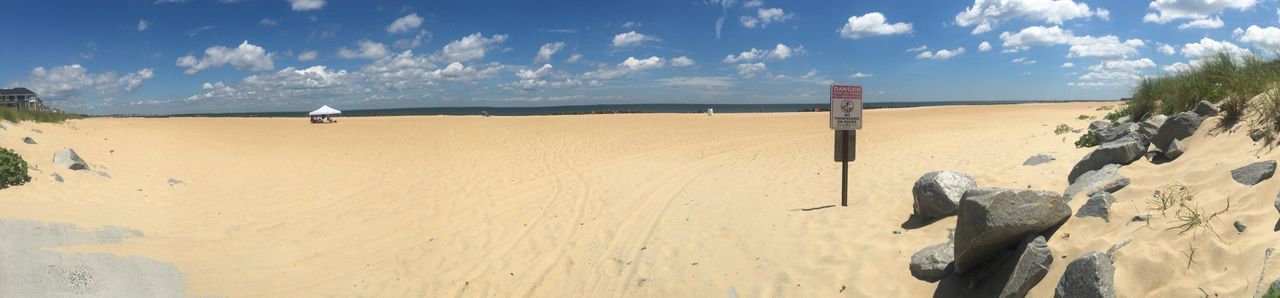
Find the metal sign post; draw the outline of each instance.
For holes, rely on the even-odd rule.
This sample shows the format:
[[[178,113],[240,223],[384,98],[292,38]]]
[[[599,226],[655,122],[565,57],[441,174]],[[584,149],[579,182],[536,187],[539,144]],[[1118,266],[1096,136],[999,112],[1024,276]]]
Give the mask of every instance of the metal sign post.
[[[863,103],[862,96],[862,87],[853,85],[838,85],[832,84],[831,89],[830,127],[836,132],[835,151],[835,160],[842,163],[841,206],[848,206],[848,162],[855,160],[856,142],[856,130],[861,128]]]

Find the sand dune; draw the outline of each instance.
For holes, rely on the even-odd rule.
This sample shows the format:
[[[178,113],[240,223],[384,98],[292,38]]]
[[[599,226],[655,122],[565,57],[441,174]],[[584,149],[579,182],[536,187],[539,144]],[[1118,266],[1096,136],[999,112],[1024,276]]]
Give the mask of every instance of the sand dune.
[[[172,264],[187,278],[187,295],[240,296],[360,296],[717,297],[733,291],[744,297],[918,297],[934,295],[939,285],[914,279],[906,268],[911,254],[922,247],[945,241],[954,216],[918,228],[906,222],[912,212],[911,184],[924,172],[947,169],[973,174],[979,185],[1064,191],[1071,166],[1089,150],[1072,146],[1077,134],[1054,135],[1054,125],[1088,126],[1078,115],[1103,115],[1094,108],[1114,103],[1066,103],[869,110],[858,138],[858,161],[851,164],[851,206],[801,211],[839,203],[839,164],[832,162],[832,132],[826,128],[826,113],[609,115],[525,117],[392,117],[346,118],[333,125],[310,125],[302,118],[86,119],[60,124],[21,124],[0,131],[0,146],[14,149],[39,168],[30,184],[0,191],[0,218],[76,224],[82,227],[119,226],[146,234],[118,243],[59,247],[59,252],[102,252],[150,258]],[[1117,290],[1122,297],[1221,296],[1252,296],[1265,249],[1280,243],[1272,201],[1280,186],[1274,179],[1249,188],[1233,182],[1229,170],[1279,153],[1259,150],[1243,133],[1213,133],[1208,119],[1179,160],[1158,166],[1143,160],[1121,169],[1134,183],[1118,193],[1114,220],[1072,217],[1048,243],[1058,258],[1031,296],[1049,297],[1068,262],[1086,251],[1103,249],[1122,239],[1134,239],[1117,258]],[[1205,232],[1178,234],[1169,219],[1157,215],[1149,225],[1128,222],[1129,215],[1144,211],[1152,190],[1177,181],[1197,190],[1196,204],[1217,211],[1230,197],[1231,209],[1212,225],[1220,237]],[[50,157],[59,148],[74,147],[95,172],[56,170]],[[1041,166],[1022,166],[1023,159],[1040,152],[1059,158]],[[1249,231],[1237,235],[1230,222],[1239,219],[1249,224]],[[1274,260],[1264,276],[1273,281],[1280,272]],[[1190,246],[1196,248],[1194,263],[1186,264]],[[24,136],[34,137],[40,144],[21,144]],[[1086,200],[1077,198],[1069,204],[1078,209]],[[57,171],[65,183],[48,178]]]

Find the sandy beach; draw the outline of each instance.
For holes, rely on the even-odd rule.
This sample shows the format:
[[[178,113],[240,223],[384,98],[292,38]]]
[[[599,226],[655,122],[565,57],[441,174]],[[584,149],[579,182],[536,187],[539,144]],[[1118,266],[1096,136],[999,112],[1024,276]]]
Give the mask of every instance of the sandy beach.
[[[1054,134],[1054,126],[1088,127],[1079,115],[1103,116],[1096,108],[1118,104],[1096,102],[880,109],[865,111],[865,126],[858,133],[857,161],[850,164],[850,207],[817,208],[839,203],[840,165],[832,161],[832,136],[825,113],[673,114],[501,117],[453,116],[348,117],[335,124],[311,125],[304,118],[96,118],[49,124],[24,122],[0,131],[0,147],[12,148],[35,166],[32,183],[0,191],[0,219],[71,224],[86,231],[117,227],[139,232],[118,242],[46,246],[60,254],[103,253],[170,263],[181,275],[187,296],[258,297],[370,296],[393,297],[726,297],[902,297],[949,296],[938,284],[916,280],[907,269],[911,255],[921,248],[946,241],[954,216],[922,226],[912,224],[912,184],[925,172],[951,169],[972,175],[980,186],[1064,191],[1072,165],[1092,149],[1072,145],[1080,133]],[[1280,188],[1275,178],[1251,187],[1235,183],[1228,172],[1248,163],[1280,157],[1241,134],[1214,130],[1218,118],[1210,118],[1186,143],[1190,149],[1179,159],[1159,166],[1142,159],[1120,170],[1133,184],[1117,192],[1111,221],[1073,216],[1086,199],[1070,200],[1073,215],[1048,241],[1055,258],[1046,277],[1030,291],[1030,297],[1051,297],[1068,263],[1084,253],[1132,239],[1116,256],[1116,293],[1121,297],[1252,297],[1260,273],[1265,283],[1280,277],[1280,262],[1263,263],[1264,251],[1280,242],[1273,200]],[[1152,191],[1180,182],[1196,190],[1195,204],[1210,210],[1230,209],[1210,224],[1213,231],[1179,233],[1172,218],[1155,215],[1149,223],[1129,221],[1134,214],[1146,214]],[[55,150],[73,147],[89,165],[87,172],[58,169],[50,161]],[[1044,152],[1058,159],[1043,165],[1023,166],[1024,159]],[[1231,225],[1238,219],[1249,226],[1240,234]],[[28,135],[39,144],[23,144]]]

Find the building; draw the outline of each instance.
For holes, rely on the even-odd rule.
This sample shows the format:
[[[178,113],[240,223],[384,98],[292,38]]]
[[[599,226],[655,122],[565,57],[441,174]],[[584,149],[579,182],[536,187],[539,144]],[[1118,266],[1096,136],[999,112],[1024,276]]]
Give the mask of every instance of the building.
[[[26,88],[20,87],[9,89],[0,89],[0,105],[9,108],[16,108],[42,110],[45,109],[42,101],[36,93]]]

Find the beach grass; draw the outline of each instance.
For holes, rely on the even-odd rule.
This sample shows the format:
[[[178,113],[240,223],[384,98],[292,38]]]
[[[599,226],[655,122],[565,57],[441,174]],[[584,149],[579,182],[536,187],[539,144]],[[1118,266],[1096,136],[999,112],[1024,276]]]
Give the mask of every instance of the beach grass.
[[[68,120],[85,118],[86,116],[77,114],[51,111],[40,111],[24,109],[16,109],[0,107],[0,119],[15,122],[29,121],[45,123],[59,123]]]

